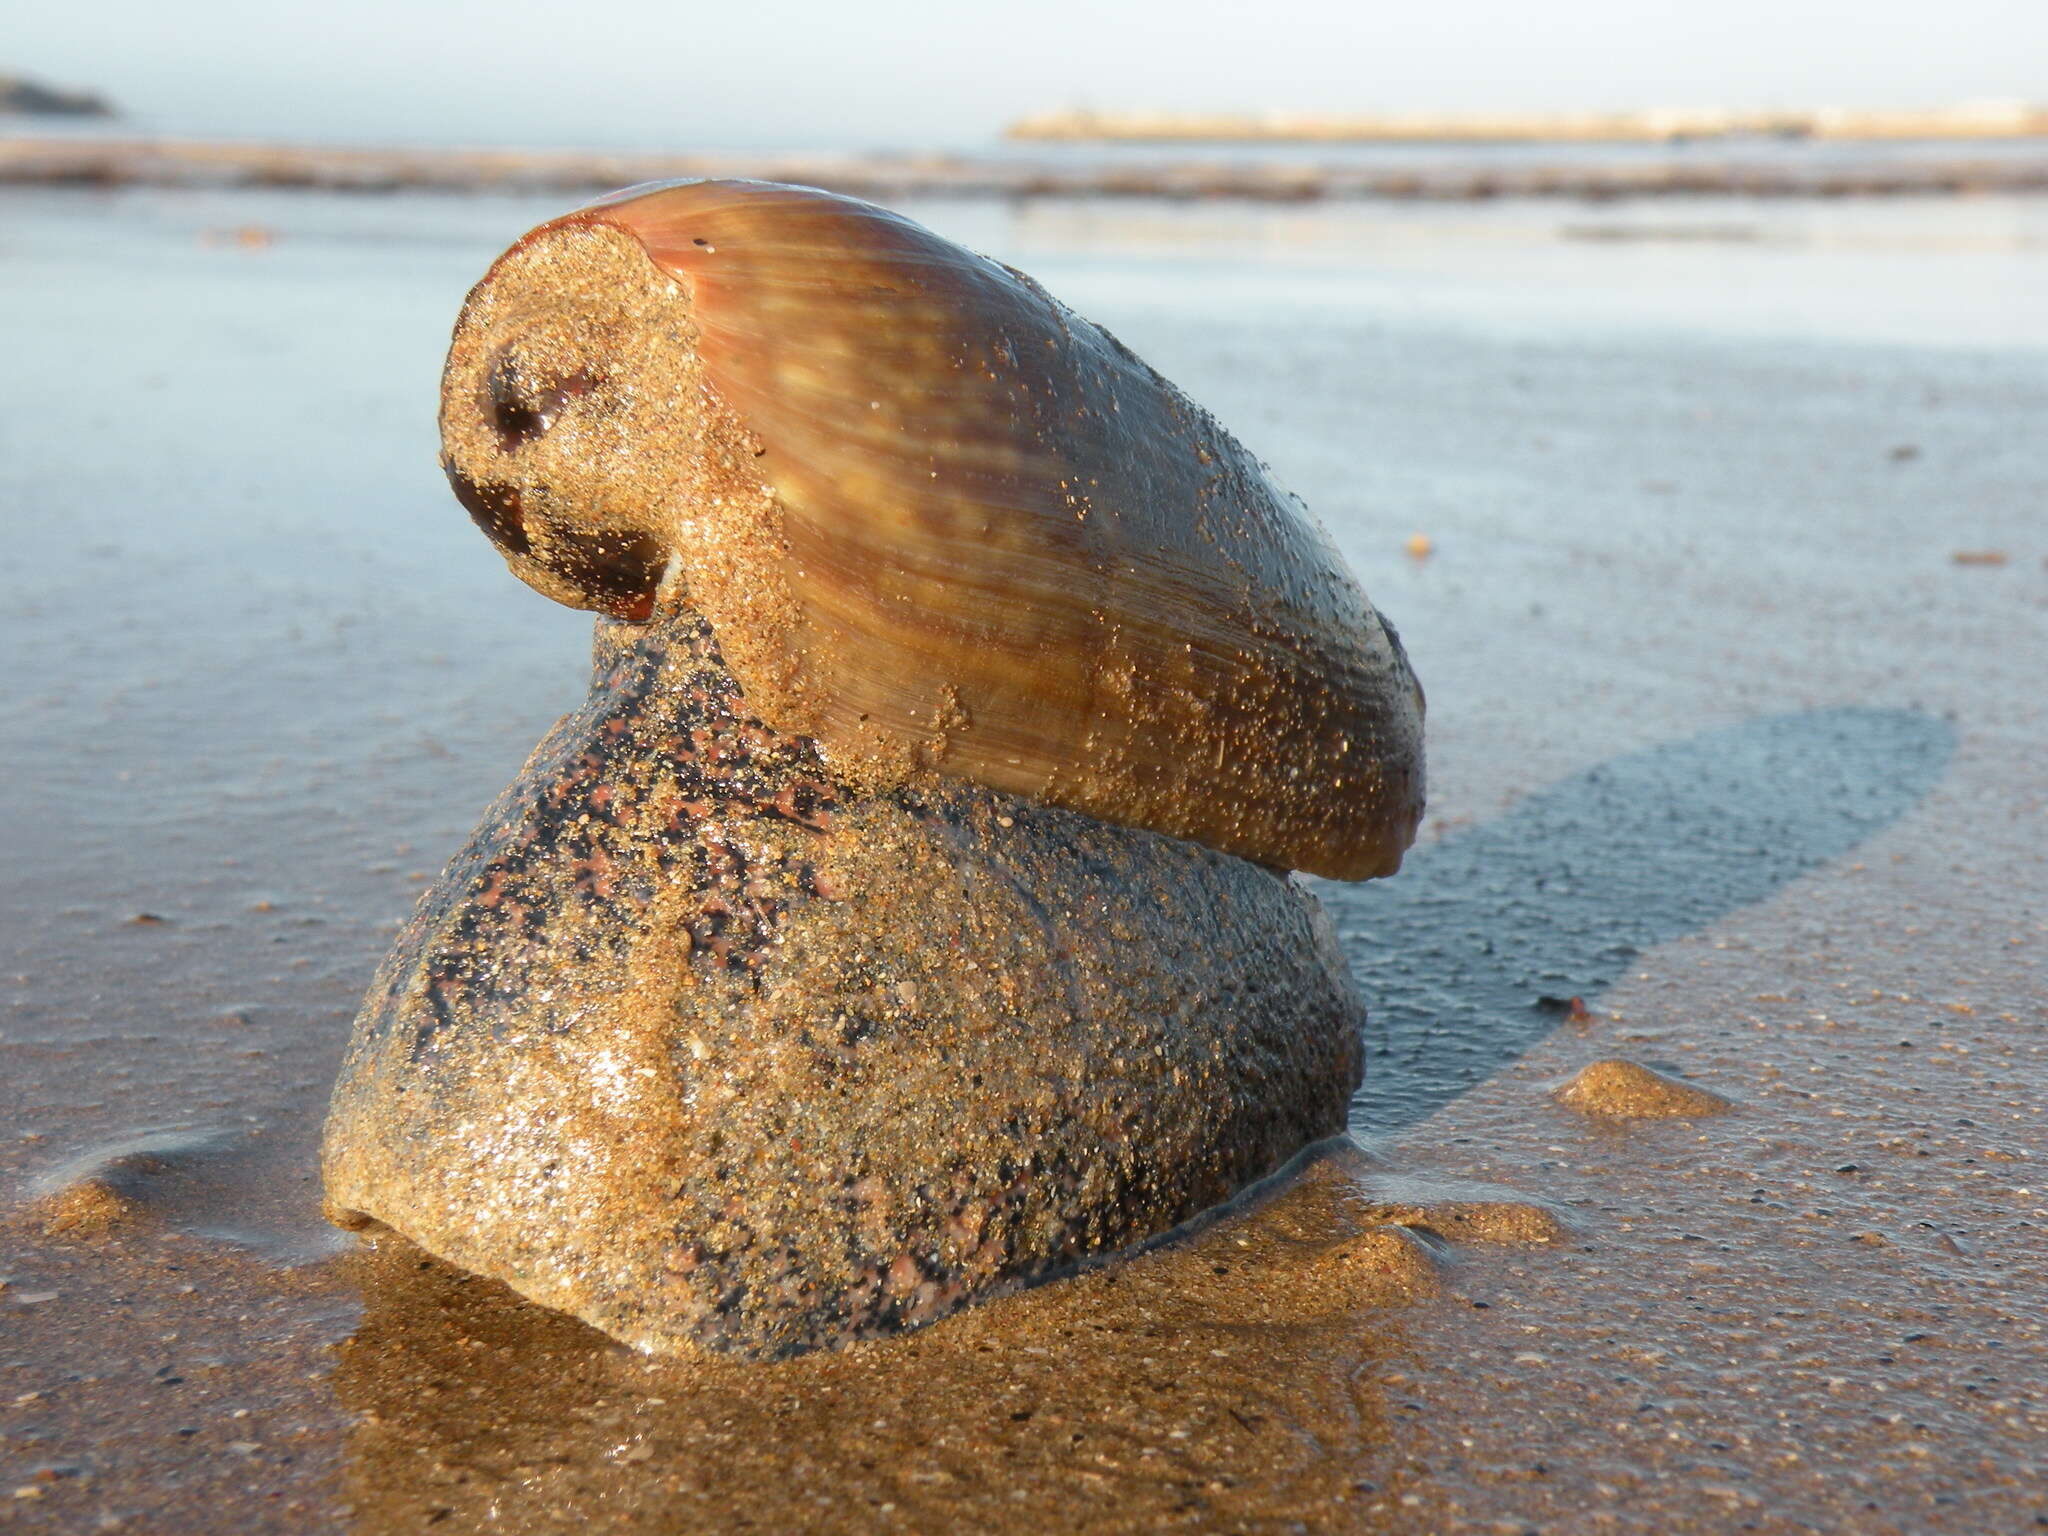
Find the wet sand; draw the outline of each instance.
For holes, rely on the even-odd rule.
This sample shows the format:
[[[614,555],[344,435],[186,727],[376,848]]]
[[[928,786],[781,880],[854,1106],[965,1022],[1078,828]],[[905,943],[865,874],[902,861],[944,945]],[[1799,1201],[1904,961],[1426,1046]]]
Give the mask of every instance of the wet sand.
[[[0,423],[5,830],[0,1027],[0,1525],[45,1531],[735,1529],[2026,1531],[2048,1516],[2041,1447],[2048,1442],[2048,1014],[2040,657],[2048,648],[2042,212],[2027,201],[1832,210],[1687,204],[1679,222],[1755,239],[1574,238],[1559,213],[1512,205],[1451,219],[936,204],[934,226],[1023,264],[1207,403],[1318,510],[1408,642],[1431,696],[1432,819],[1401,877],[1325,895],[1374,1020],[1354,1144],[1173,1246],[883,1342],[766,1368],[656,1364],[389,1242],[370,1250],[319,1222],[313,1148],[348,1016],[415,894],[582,686],[586,625],[514,583],[453,505],[433,468],[433,383],[456,304],[487,258],[547,203],[13,192],[0,253],[14,312]],[[1640,1075],[1560,1103],[1576,1074],[1610,1060],[1647,1067],[1728,1107],[1646,1088]]]

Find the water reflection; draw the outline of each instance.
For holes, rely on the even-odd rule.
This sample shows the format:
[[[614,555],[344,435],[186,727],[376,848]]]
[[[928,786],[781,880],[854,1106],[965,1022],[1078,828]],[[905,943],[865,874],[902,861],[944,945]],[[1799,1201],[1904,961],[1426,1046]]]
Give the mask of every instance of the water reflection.
[[[348,1493],[358,1531],[561,1531],[572,1518],[613,1533],[686,1529],[1129,1530],[1285,1530],[1352,1526],[1389,1456],[1379,1379],[1403,1349],[1401,1311],[1385,1305],[1435,1288],[1434,1239],[1382,1224],[1356,1151],[1320,1158],[1270,1198],[1174,1247],[972,1310],[910,1337],[772,1365],[646,1360],[578,1323],[441,1264],[394,1237],[357,1256],[367,1315],[342,1350],[335,1380],[344,1403],[363,1416],[349,1439]]]

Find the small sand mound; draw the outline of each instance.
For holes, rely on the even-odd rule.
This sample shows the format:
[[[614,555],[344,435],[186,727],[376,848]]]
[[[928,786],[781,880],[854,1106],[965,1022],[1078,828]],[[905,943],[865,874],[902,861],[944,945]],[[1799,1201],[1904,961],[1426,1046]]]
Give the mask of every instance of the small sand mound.
[[[88,1237],[101,1235],[136,1212],[136,1203],[123,1195],[102,1178],[86,1177],[46,1194],[30,1203],[28,1215],[48,1237]]]
[[[1635,1062],[1614,1058],[1591,1063],[1555,1094],[1558,1102],[1586,1114],[1625,1119],[1690,1117],[1722,1113],[1732,1107],[1730,1101],[1709,1090],[1679,1081]]]
[[[22,1215],[49,1237],[96,1237],[140,1214],[151,1199],[151,1184],[226,1144],[226,1133],[216,1129],[149,1132],[90,1149],[44,1175],[33,1184]]]

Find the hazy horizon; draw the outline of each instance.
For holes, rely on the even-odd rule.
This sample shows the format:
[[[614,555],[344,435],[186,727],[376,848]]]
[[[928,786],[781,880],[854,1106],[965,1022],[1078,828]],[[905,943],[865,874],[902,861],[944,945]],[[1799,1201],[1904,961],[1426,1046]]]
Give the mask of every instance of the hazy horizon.
[[[1929,105],[2048,96],[2048,6],[2029,0],[1956,0],[1940,7],[1906,0],[1728,0],[1714,8],[1608,0],[1557,0],[1540,11],[1506,0],[1448,0],[1423,10],[1305,0],[1257,6],[1139,0],[1110,6],[1047,0],[1020,19],[988,9],[881,0],[857,8],[791,3],[717,7],[604,0],[577,9],[525,0],[423,6],[364,0],[345,10],[279,10],[232,0],[200,0],[174,8],[114,0],[91,8],[41,9],[12,18],[0,71],[104,93],[137,127],[166,132],[419,142],[733,147],[950,146],[987,142],[1018,116],[1079,106],[1111,110],[1367,112]]]

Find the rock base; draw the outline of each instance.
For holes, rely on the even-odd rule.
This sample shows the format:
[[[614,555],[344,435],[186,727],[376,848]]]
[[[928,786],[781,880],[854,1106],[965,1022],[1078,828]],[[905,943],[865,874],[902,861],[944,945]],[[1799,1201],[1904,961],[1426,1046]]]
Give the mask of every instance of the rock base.
[[[753,722],[702,621],[689,616],[645,626],[600,622],[591,698],[557,726],[420,905],[366,999],[332,1104],[322,1157],[330,1208],[343,1223],[384,1222],[429,1251],[653,1352],[710,1349],[764,1359],[907,1327],[1168,1230],[1277,1168],[1304,1145],[1340,1131],[1362,1071],[1362,1013],[1322,910],[1293,880],[1233,857],[941,778],[865,800],[836,786],[812,745]]]

